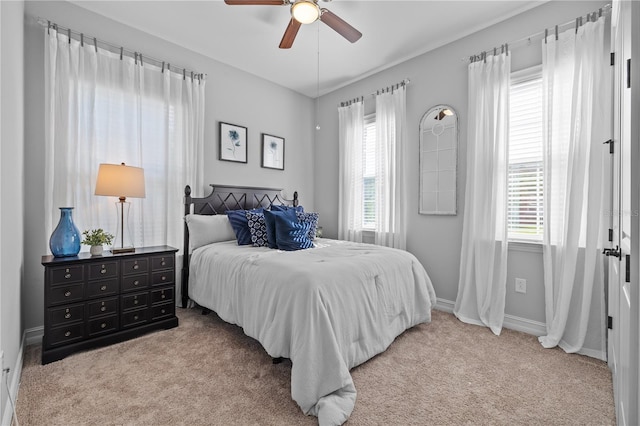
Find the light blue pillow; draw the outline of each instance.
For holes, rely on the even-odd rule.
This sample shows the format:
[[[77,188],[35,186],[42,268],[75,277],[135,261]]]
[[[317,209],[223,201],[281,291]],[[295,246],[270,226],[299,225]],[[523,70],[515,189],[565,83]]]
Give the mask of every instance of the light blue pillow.
[[[267,247],[267,231],[265,221],[265,217],[263,213],[258,213],[251,211],[245,211],[248,227],[250,231],[251,239],[253,246],[258,247]]]
[[[288,251],[300,250],[309,248],[313,246],[313,242],[308,237],[310,223],[300,223],[297,219],[293,220],[287,218],[283,216],[275,216],[276,232],[276,238],[278,249]]]
[[[304,223],[310,223],[310,228],[308,234],[308,238],[313,241],[316,235],[316,230],[318,222],[319,214],[314,212],[296,212],[296,216],[299,222]]]
[[[266,225],[267,243],[268,247],[276,249],[278,248],[276,234],[276,229],[275,216],[282,216],[287,218],[291,220],[298,220],[296,216],[296,211],[292,209],[287,210],[264,211],[264,220]]]
[[[227,216],[236,236],[237,241],[238,245],[247,245],[252,244],[250,231],[248,225],[248,221],[246,215],[246,210],[231,210],[226,212]],[[263,208],[257,208],[259,209],[249,210],[252,212],[259,213],[263,213]]]

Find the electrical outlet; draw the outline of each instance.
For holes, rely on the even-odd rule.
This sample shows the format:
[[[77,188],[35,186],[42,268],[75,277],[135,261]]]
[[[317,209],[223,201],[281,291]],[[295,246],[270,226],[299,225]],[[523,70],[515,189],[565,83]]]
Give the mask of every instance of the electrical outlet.
[[[522,293],[526,293],[526,279],[518,278],[516,278],[515,281],[515,292]]]

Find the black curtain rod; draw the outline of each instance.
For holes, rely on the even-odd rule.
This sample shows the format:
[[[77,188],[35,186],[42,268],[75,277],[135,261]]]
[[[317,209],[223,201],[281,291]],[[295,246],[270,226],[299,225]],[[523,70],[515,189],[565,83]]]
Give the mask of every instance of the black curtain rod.
[[[189,76],[193,79],[204,80],[207,74],[190,71],[184,67],[179,67],[166,62],[145,55],[143,60],[143,54],[99,39],[98,38],[63,27],[49,20],[37,18],[37,23],[48,29],[46,30],[54,29],[59,33],[66,34],[70,44],[72,38],[79,40],[82,47],[88,39],[93,44],[96,51],[98,50],[98,42],[102,46],[106,46],[106,50],[120,55],[121,61],[124,55],[134,58],[135,63],[144,66],[144,62],[153,64],[161,68],[161,72],[167,70],[183,74],[183,80]]]
[[[378,90],[369,94],[368,96],[375,96],[379,95],[383,93],[391,92],[407,85],[410,83],[410,78],[406,78],[400,82],[395,84]],[[357,102],[364,102],[364,96],[361,96],[354,99],[342,102],[340,102],[339,107],[349,106]]]
[[[539,32],[501,46],[501,47],[510,45],[513,47],[518,46],[524,43],[528,45],[535,39],[545,40],[554,33],[556,41],[558,38],[559,32],[575,26],[576,33],[580,26],[587,22],[591,21],[595,22],[598,18],[611,12],[611,4],[606,4],[601,8],[584,16],[581,16],[573,20],[554,26],[552,32],[547,28]],[[486,60],[486,56],[492,53],[495,55],[500,48],[493,47],[493,48],[485,50],[476,55],[472,55],[461,59],[464,61],[474,62],[481,60]]]

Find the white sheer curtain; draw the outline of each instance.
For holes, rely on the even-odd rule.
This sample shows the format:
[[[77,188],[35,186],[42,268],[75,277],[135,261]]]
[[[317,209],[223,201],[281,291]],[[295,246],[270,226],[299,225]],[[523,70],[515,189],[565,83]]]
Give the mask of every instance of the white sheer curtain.
[[[545,176],[545,218],[543,252],[547,335],[538,338],[544,347],[554,347],[558,345],[568,352],[578,352],[583,346],[592,309],[592,295],[596,295],[594,313],[599,331],[600,341],[604,343],[604,280],[602,250],[607,225],[604,212],[607,175],[603,173],[606,168],[608,146],[602,144],[610,135],[610,112],[611,82],[607,61],[609,49],[605,47],[605,17],[593,22],[589,22],[579,28],[577,32],[573,29],[560,34],[557,41],[551,36],[543,45],[543,79],[545,99],[545,132],[544,136]],[[606,351],[602,343],[601,351]]]
[[[45,35],[45,148],[46,152],[44,213],[47,239],[57,224],[60,206],[74,206],[74,220],[79,230],[101,228],[115,234],[116,220],[115,198],[93,195],[99,163],[124,163],[145,169],[146,199],[128,199],[132,204],[130,222],[136,247],[169,244],[180,249],[183,229],[183,215],[182,202],[184,186],[189,183],[194,188],[203,188],[203,161],[205,82],[191,79],[146,63],[142,64],[129,57],[120,58],[118,54],[73,40],[51,28]]]
[[[339,118],[339,210],[338,239],[362,242],[363,182],[363,161],[362,157],[363,149],[364,105],[361,100],[338,108]]]
[[[462,321],[488,327],[496,334],[500,334],[504,318],[508,242],[506,217],[507,195],[508,137],[510,58],[507,53],[486,57],[486,61],[473,62],[469,66],[469,104],[466,187],[459,285],[453,313]]]
[[[406,250],[406,205],[405,182],[406,108],[406,86],[402,86],[390,92],[385,92],[376,96],[376,195],[376,219],[375,244]]]

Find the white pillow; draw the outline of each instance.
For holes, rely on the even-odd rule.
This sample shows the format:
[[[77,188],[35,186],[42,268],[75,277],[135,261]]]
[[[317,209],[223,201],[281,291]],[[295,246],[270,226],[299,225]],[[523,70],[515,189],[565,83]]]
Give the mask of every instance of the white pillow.
[[[201,246],[217,242],[236,240],[236,236],[226,214],[214,215],[201,215],[189,214],[184,217],[189,230],[189,238],[191,251]]]

